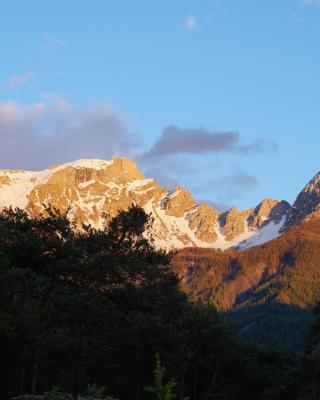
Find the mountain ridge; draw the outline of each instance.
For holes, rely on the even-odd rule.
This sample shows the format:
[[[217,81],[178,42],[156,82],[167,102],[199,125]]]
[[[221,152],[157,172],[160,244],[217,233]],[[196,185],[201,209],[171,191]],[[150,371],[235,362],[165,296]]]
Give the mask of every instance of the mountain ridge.
[[[83,223],[98,228],[102,228],[104,223],[116,215],[118,211],[129,208],[132,203],[140,206],[153,216],[154,221],[152,234],[158,247],[169,249],[177,249],[189,246],[218,248],[222,249],[235,248],[242,249],[264,243],[277,237],[311,212],[316,210],[320,202],[320,194],[319,173],[314,177],[298,196],[293,206],[283,200],[264,199],[256,207],[241,211],[234,207],[222,213],[205,203],[197,203],[190,192],[179,185],[173,190],[163,188],[153,179],[146,179],[134,162],[125,158],[115,158],[111,160],[85,159],[52,166],[42,171],[0,170],[0,209],[11,206],[25,209],[33,216],[41,215],[45,206],[49,204],[64,213],[68,212],[68,216],[80,230]]]
[[[233,249],[222,252],[216,249],[207,249],[185,248],[175,254],[172,264],[181,281],[182,288],[193,297],[205,301],[213,300],[219,309],[228,309],[239,306],[245,306],[273,301],[291,304],[304,308],[311,307],[316,299],[320,297],[320,272],[318,265],[320,254],[320,211],[312,213],[275,240],[238,252]]]

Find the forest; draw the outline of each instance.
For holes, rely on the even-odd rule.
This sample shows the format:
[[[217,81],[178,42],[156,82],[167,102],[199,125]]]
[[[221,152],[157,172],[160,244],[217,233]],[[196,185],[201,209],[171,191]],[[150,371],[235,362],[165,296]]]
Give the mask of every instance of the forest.
[[[190,298],[180,289],[180,281],[170,264],[173,254],[157,249],[146,233],[153,221],[140,207],[132,206],[129,210],[120,212],[102,231],[86,225],[80,233],[74,230],[67,218],[51,207],[40,217],[34,218],[19,209],[5,209],[0,214],[0,399],[48,400],[79,399],[159,400],[182,399],[198,400],[287,399],[320,399],[320,306],[313,307],[314,319],[303,353],[292,352],[276,347],[245,343],[238,337],[226,318],[217,311],[214,303]]]
[[[225,318],[229,321],[244,340],[249,340],[261,344],[275,345],[290,351],[304,351],[310,328],[313,322],[312,309],[314,305],[320,298],[320,271],[319,267],[320,253],[320,219],[318,213],[314,213],[286,231],[276,239],[261,245],[238,251],[234,249],[223,251],[218,249],[189,247],[181,250],[172,257],[171,266],[180,278],[180,286],[190,299],[196,300],[215,305]]]

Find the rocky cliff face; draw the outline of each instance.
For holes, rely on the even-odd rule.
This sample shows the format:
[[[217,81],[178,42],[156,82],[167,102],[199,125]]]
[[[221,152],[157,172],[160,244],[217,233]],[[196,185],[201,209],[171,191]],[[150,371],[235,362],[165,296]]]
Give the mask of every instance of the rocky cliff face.
[[[126,209],[134,203],[144,208],[154,219],[152,234],[158,246],[171,249],[188,246],[211,247],[225,249],[232,247],[243,248],[263,243],[277,237],[299,210],[300,215],[304,215],[319,206],[320,179],[318,175],[306,188],[297,200],[293,209],[286,201],[264,200],[255,208],[239,212],[235,207],[223,214],[206,204],[198,204],[193,198],[190,192],[178,186],[172,192],[160,187],[154,179],[145,179],[133,161],[122,158],[115,158],[111,161],[97,160],[79,160],[74,162],[51,167],[43,171],[34,172],[17,170],[0,170],[0,209],[10,206],[26,209],[31,215],[36,216],[43,212],[44,206],[51,205],[66,213],[79,230],[84,223],[100,228],[120,210]]]
[[[285,225],[284,226],[284,230],[295,224],[302,219],[308,215],[319,210],[320,210],[320,172],[314,176],[311,180],[303,189],[299,194],[292,208]]]

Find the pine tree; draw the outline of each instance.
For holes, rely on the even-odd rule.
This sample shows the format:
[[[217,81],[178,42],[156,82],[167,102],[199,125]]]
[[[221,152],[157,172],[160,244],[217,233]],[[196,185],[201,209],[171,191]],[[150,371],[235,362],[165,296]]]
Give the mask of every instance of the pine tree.
[[[160,357],[159,353],[156,353],[156,365],[154,371],[154,382],[152,386],[145,387],[147,392],[153,394],[153,398],[157,400],[172,400],[176,398],[174,391],[175,386],[176,388],[176,383],[173,379],[166,383],[164,383],[165,371],[165,367],[161,365]]]

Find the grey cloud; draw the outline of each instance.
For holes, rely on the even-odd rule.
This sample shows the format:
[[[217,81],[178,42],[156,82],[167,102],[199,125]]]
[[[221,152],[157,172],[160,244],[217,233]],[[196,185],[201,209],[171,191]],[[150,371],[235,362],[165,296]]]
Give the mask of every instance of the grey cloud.
[[[211,181],[210,184],[211,186],[219,188],[226,187],[232,187],[235,189],[252,189],[258,186],[258,182],[256,177],[243,173],[237,173],[235,174],[221,177]]]
[[[50,104],[39,103],[29,107],[23,107],[11,102],[0,104],[0,168],[22,168],[37,169],[46,167],[52,164],[74,160],[80,158],[110,158],[115,155],[131,155],[130,153],[135,146],[135,142],[130,134],[130,128],[125,118],[108,105],[101,105],[89,107],[75,108],[64,102],[58,100]]]
[[[227,175],[209,180],[205,181],[197,182],[191,185],[190,186],[192,192],[201,194],[205,192],[212,193],[213,203],[220,204],[218,203],[227,204],[234,203],[236,199],[243,197],[247,192],[256,189],[258,186],[258,181],[256,177],[252,175],[247,174],[243,172],[237,172]]]
[[[140,160],[139,164],[146,177],[155,178],[161,186],[164,186],[171,189],[178,185],[182,184],[181,180],[189,176],[194,174],[196,171],[195,165],[191,161],[181,157],[177,156],[177,157],[165,159],[165,163],[163,159],[156,159],[151,163],[146,160]]]
[[[156,180],[160,186],[165,187],[171,190],[172,189],[176,186],[180,184],[180,180],[176,177],[171,174],[169,173],[171,172],[161,171],[160,169],[151,167],[145,171],[144,175],[148,178],[156,179]]]
[[[201,154],[228,152],[234,152],[246,155],[254,153],[261,153],[271,151],[276,150],[276,143],[271,143],[264,139],[257,139],[254,143],[247,145],[243,145],[239,144],[240,138],[239,132],[217,132],[211,131],[201,128],[192,128],[182,129],[174,125],[170,125],[164,129],[160,138],[154,144],[151,149],[142,155],[142,160],[147,160],[156,159],[165,156],[184,153],[196,155]]]
[[[247,192],[256,189],[258,186],[258,181],[256,177],[245,173],[241,172],[221,177],[213,180],[209,183],[207,183],[211,185],[211,190],[219,194],[217,198],[218,202],[223,202],[234,203],[235,200],[241,198],[247,194]]]
[[[191,176],[193,176],[199,172],[199,165],[197,166],[193,161],[188,158],[178,154],[174,157],[169,157],[164,160],[160,158],[153,159],[151,164],[149,159],[139,159],[139,166],[146,177],[156,179],[159,184],[169,189],[173,189],[177,185],[184,185],[184,183]]]
[[[276,152],[278,148],[277,143],[272,141],[267,141],[266,139],[262,138],[257,138],[252,144],[246,145],[242,145],[237,148],[238,152],[247,155],[259,153],[263,153]]]

